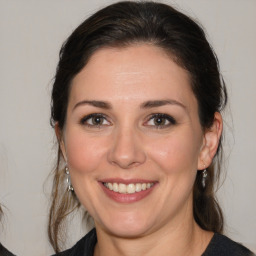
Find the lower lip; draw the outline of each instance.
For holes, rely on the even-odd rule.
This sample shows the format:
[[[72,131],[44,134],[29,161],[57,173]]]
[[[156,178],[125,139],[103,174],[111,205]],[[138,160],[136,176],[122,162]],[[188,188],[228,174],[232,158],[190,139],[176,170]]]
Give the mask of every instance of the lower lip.
[[[126,193],[128,194],[124,194],[112,191],[107,188],[102,184],[104,183],[99,182],[103,190],[108,197],[115,201],[119,203],[131,203],[139,201],[143,199],[149,195],[155,187],[156,185],[155,183],[151,188],[138,192],[136,192],[132,194]]]

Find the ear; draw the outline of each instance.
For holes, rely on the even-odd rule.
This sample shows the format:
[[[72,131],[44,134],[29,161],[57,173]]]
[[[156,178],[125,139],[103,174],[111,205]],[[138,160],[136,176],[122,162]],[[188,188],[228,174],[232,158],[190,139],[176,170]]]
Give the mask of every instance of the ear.
[[[67,159],[65,145],[63,135],[63,133],[59,126],[58,122],[57,122],[54,127],[56,136],[58,141],[61,152],[63,157],[66,162],[67,162]]]
[[[215,112],[214,116],[214,120],[212,126],[205,131],[204,135],[203,144],[199,155],[198,162],[198,170],[202,170],[210,166],[218,148],[219,143],[223,128],[223,122],[221,114],[219,112]]]

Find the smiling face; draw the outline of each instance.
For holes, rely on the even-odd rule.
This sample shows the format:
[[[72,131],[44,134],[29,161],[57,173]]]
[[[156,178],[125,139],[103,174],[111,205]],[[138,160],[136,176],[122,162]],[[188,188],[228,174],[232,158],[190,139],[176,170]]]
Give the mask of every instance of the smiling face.
[[[174,228],[181,223],[193,220],[192,194],[195,177],[198,169],[204,169],[203,162],[205,138],[199,121],[197,101],[191,89],[189,75],[158,47],[146,45],[136,45],[124,48],[106,48],[98,50],[83,69],[73,80],[68,105],[66,122],[63,132],[61,148],[70,170],[71,179],[76,195],[94,219],[96,228],[118,236],[131,237],[145,235],[163,228]]]

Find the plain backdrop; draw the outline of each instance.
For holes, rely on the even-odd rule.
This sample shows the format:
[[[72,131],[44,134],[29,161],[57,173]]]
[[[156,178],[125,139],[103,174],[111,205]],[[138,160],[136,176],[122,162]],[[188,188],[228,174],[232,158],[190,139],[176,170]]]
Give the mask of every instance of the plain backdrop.
[[[50,111],[50,92],[58,57],[59,50],[62,43],[78,24],[95,11],[113,1],[97,0],[92,1],[86,0],[0,0],[0,202],[4,205],[5,216],[0,227],[0,241],[15,254],[20,255],[32,256],[48,255],[53,252],[47,239],[47,220],[48,202],[51,183],[47,178],[53,165],[55,156],[54,135],[49,123]],[[220,60],[220,66],[228,87],[229,97],[229,105],[224,115],[225,123],[225,166],[227,170],[227,177],[218,194],[226,219],[226,233],[235,240],[243,243],[252,249],[256,250],[256,172],[255,168],[256,152],[256,12],[256,0],[172,0],[164,2],[174,5],[201,22],[206,30],[209,38]],[[76,219],[69,233],[68,247],[73,244],[86,232],[79,219]]]

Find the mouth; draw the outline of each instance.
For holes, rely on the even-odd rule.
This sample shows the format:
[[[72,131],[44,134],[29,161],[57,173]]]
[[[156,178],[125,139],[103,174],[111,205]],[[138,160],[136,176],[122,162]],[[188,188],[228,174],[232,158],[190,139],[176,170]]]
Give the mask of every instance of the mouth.
[[[154,183],[133,183],[127,184],[119,183],[113,182],[115,183],[107,182],[103,182],[103,185],[108,189],[111,191],[113,191],[122,194],[130,194],[139,193],[139,192],[147,190],[154,186]]]
[[[158,182],[157,181],[151,182],[153,181],[139,180],[125,180],[115,179],[113,180],[106,180],[99,182],[103,190],[108,197],[113,200],[119,203],[133,203],[141,200],[150,195],[156,186]]]

